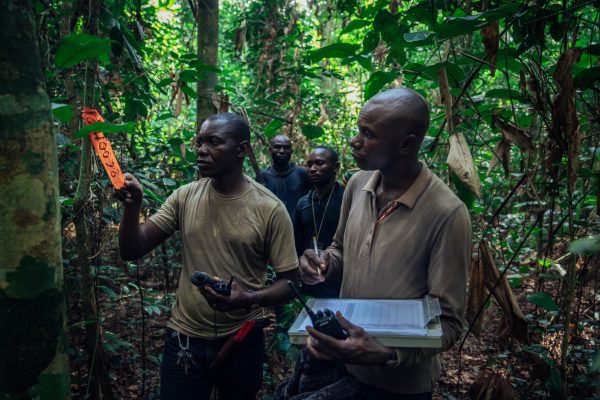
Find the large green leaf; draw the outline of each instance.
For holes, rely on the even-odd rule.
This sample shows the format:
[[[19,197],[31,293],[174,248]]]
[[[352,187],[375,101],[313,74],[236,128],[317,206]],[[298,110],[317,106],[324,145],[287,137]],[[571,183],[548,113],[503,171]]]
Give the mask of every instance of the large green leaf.
[[[160,205],[164,203],[164,199],[149,189],[144,187],[143,192],[147,197],[151,199],[155,202]]]
[[[363,49],[362,51],[364,54],[372,52],[377,46],[379,43],[380,38],[379,33],[380,32],[374,31],[369,31],[365,36],[363,40]]]
[[[360,46],[356,44],[345,43],[336,43],[311,51],[307,52],[307,57],[313,62],[317,62],[325,58],[345,58],[354,55],[360,47]]]
[[[285,122],[280,120],[272,120],[266,127],[264,133],[267,138],[271,138],[275,136],[279,130],[279,129],[285,125]]]
[[[60,122],[64,124],[70,122],[74,115],[70,105],[52,103],[52,112],[55,118],[57,118]]]
[[[449,16],[446,21],[439,26],[437,30],[437,36],[439,40],[442,40],[452,38],[473,32],[482,28],[490,22],[502,18],[513,15],[515,15],[520,8],[520,4],[512,3],[504,6],[481,13],[467,16]]]
[[[428,40],[431,36],[436,34],[433,32],[424,31],[420,31],[418,32],[411,32],[405,33],[404,32],[403,37],[405,41],[411,43],[415,42],[419,43],[428,44],[430,43],[430,40]]]
[[[314,139],[319,137],[323,135],[325,132],[322,127],[315,125],[310,124],[306,124],[302,126],[302,134],[305,136],[310,139]]]
[[[581,71],[574,76],[573,81],[576,88],[582,89],[586,89],[592,87],[596,82],[600,81],[600,67],[592,67]]]
[[[446,71],[450,85],[456,87],[460,87],[459,83],[465,79],[464,71],[456,64],[448,62],[441,62],[430,66],[426,66],[417,63],[409,64],[404,67],[405,73],[408,75],[416,75],[425,79],[437,82],[438,80],[438,72],[440,68],[446,68]]]
[[[371,75],[367,82],[365,83],[364,94],[365,101],[369,99],[379,92],[383,86],[393,81],[399,75],[395,72],[377,71]]]
[[[109,54],[111,47],[110,40],[97,37],[85,34],[75,34],[64,37],[61,41],[55,55],[55,63],[58,68],[70,68],[83,61],[95,58],[103,60],[108,60]]]
[[[371,25],[372,22],[368,20],[356,19],[356,20],[349,21],[351,22],[340,32],[340,35],[346,34],[353,31],[369,25]]]
[[[527,296],[528,301],[546,310],[555,312],[559,312],[559,307],[548,294],[541,292],[537,292]]]
[[[86,125],[76,132],[74,136],[76,138],[80,138],[85,136],[92,132],[113,133],[118,133],[120,132],[133,133],[136,125],[133,121],[128,123],[121,124],[99,123],[95,123]]]

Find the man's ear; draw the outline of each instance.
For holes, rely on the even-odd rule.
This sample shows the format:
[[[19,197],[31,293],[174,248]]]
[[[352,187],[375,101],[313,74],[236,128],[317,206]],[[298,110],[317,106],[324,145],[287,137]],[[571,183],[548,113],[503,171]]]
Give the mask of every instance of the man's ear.
[[[250,151],[250,143],[247,141],[243,141],[239,143],[238,148],[238,157],[243,159]]]
[[[412,154],[418,152],[419,146],[419,141],[415,134],[410,133],[403,136],[399,144],[398,149],[401,154]]]
[[[334,166],[334,169],[336,173],[340,170],[340,163],[341,162],[337,161]]]

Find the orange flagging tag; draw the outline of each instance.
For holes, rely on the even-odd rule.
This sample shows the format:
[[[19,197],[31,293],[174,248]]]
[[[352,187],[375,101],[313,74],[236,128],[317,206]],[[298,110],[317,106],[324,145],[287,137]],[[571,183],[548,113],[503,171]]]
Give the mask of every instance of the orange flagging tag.
[[[125,180],[109,140],[104,136],[102,132],[91,132],[89,137],[97,155],[100,159],[115,189],[120,189],[124,186]],[[84,124],[88,125],[94,123],[99,123],[104,122],[103,118],[94,108],[84,107],[82,111],[82,116]]]

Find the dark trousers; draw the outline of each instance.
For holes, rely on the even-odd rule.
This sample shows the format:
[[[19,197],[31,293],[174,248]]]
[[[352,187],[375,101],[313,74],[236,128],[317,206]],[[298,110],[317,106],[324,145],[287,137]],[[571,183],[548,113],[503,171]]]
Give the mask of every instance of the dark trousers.
[[[160,375],[161,380],[160,395],[161,400],[209,400],[214,386],[217,390],[217,400],[254,400],[262,382],[262,377],[264,357],[264,337],[262,328],[253,328],[248,334],[241,346],[223,368],[219,369],[218,373],[209,372],[209,366],[215,359],[219,351],[228,337],[211,340],[189,337],[189,348],[193,355],[193,363],[189,366],[187,374],[182,366],[177,365],[177,355],[181,349],[179,343],[176,332],[171,329],[167,330]],[[183,346],[186,346],[186,336],[180,333],[179,337]]]

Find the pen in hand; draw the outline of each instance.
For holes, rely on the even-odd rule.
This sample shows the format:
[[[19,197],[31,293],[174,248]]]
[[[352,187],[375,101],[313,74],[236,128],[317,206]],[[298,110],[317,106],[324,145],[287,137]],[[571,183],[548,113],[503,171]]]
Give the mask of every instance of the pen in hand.
[[[317,239],[316,236],[313,236],[313,241],[314,251],[317,256],[320,256],[320,254],[317,243]],[[321,271],[319,267],[320,266],[316,266],[317,270],[317,274],[320,275],[321,275]]]

